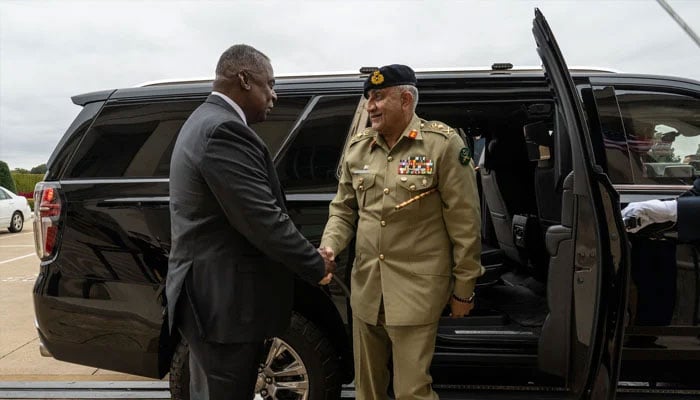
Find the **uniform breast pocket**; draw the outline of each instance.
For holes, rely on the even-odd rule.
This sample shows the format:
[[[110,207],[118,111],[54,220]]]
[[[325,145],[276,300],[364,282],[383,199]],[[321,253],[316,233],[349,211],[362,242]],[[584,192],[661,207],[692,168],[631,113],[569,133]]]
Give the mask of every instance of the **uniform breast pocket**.
[[[370,196],[374,189],[375,181],[375,174],[366,173],[368,174],[354,174],[353,177],[352,184],[356,194],[358,203],[358,207],[364,208],[368,197]]]
[[[433,174],[429,175],[401,175],[397,176],[396,189],[396,193],[398,205],[410,201],[410,203],[400,207],[407,210],[420,208],[422,199],[411,200],[432,189],[436,186],[437,182]]]

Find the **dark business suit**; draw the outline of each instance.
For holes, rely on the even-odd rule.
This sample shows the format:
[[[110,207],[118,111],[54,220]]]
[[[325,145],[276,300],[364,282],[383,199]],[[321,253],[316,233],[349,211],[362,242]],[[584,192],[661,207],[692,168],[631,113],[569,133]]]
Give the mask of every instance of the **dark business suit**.
[[[170,173],[170,203],[172,242],[166,288],[170,328],[175,324],[190,343],[191,352],[201,354],[200,364],[210,364],[227,371],[233,368],[232,379],[238,379],[234,375],[245,376],[243,382],[209,381],[208,394],[211,398],[253,398],[239,389],[255,382],[256,358],[261,355],[263,339],[280,335],[288,326],[292,310],[294,273],[314,285],[324,277],[324,263],[317,251],[297,230],[287,214],[277,175],[267,147],[224,99],[211,94],[203,104],[197,108],[182,127],[173,151]],[[231,365],[220,366],[231,358]]]

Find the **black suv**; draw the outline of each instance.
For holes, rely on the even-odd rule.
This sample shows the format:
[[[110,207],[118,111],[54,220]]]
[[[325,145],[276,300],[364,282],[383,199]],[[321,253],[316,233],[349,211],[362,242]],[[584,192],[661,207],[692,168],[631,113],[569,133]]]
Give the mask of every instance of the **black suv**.
[[[700,276],[692,245],[677,242],[671,229],[643,239],[626,234],[619,208],[629,201],[676,196],[688,188],[700,167],[700,83],[685,79],[584,70],[568,70],[544,18],[537,10],[533,30],[544,70],[517,70],[504,63],[487,70],[417,73],[420,98],[417,114],[426,119],[443,121],[461,132],[476,160],[482,210],[483,264],[488,272],[479,280],[474,315],[459,319],[441,319],[432,370],[436,383],[458,388],[484,384],[520,389],[540,385],[577,397],[613,397],[618,379],[694,381],[700,363],[698,303]],[[170,374],[173,397],[187,398],[187,345],[166,329],[164,285],[170,241],[168,180],[171,151],[181,125],[211,91],[211,81],[157,84],[77,95],[71,99],[83,108],[51,155],[45,180],[36,186],[36,246],[42,261],[33,295],[42,352],[61,360],[156,378]],[[268,120],[253,126],[272,151],[286,193],[290,217],[313,243],[318,243],[327,219],[328,205],[336,190],[338,165],[348,138],[368,125],[361,75],[279,77],[275,89],[280,99]],[[337,282],[320,289],[298,282],[292,323],[286,335],[268,341],[268,357],[262,361],[257,391],[268,399],[334,399],[353,376],[348,291],[353,254],[351,249],[339,256]],[[672,253],[660,251],[656,261],[643,256],[635,266],[631,240],[641,248],[670,244]]]

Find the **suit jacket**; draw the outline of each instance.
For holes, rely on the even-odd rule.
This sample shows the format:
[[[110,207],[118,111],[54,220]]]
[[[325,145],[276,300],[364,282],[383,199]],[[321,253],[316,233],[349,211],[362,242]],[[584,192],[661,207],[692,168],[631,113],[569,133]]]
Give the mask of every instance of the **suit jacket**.
[[[695,180],[693,187],[677,199],[677,226],[679,239],[685,241],[696,241],[700,240],[700,178]]]
[[[166,284],[170,330],[175,319],[175,306],[185,286],[201,336],[206,341],[221,343],[238,343],[259,341],[267,337],[280,335],[288,326],[293,302],[294,273],[314,285],[324,276],[324,262],[313,245],[298,231],[286,212],[283,193],[268,149],[256,133],[247,126],[229,104],[218,96],[211,95],[193,113],[183,125],[174,147],[170,172],[170,208],[172,240]]]

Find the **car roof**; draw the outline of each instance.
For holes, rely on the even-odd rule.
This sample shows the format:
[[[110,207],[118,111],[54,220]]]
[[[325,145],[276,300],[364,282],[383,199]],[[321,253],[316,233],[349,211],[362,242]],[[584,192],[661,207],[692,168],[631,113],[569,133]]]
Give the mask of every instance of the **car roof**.
[[[209,78],[190,78],[188,79],[165,80],[146,82],[134,87],[106,90],[81,94],[72,97],[73,102],[78,105],[84,105],[91,102],[109,100],[117,101],[144,98],[201,97],[211,92],[213,79]],[[275,90],[279,93],[289,94],[314,92],[314,94],[337,93],[362,93],[363,82],[367,75],[356,72],[339,72],[335,73],[313,73],[280,75],[276,77]],[[538,80],[543,82],[544,74],[541,67],[519,67],[515,69],[501,70],[494,70],[490,68],[474,68],[468,69],[452,68],[418,69],[416,75],[420,86],[433,81],[471,79],[496,80],[506,79],[527,80]],[[626,74],[607,69],[591,67],[575,67],[569,69],[573,78],[625,78],[648,79],[671,79],[682,83],[699,84],[699,82],[690,79],[642,74]]]

